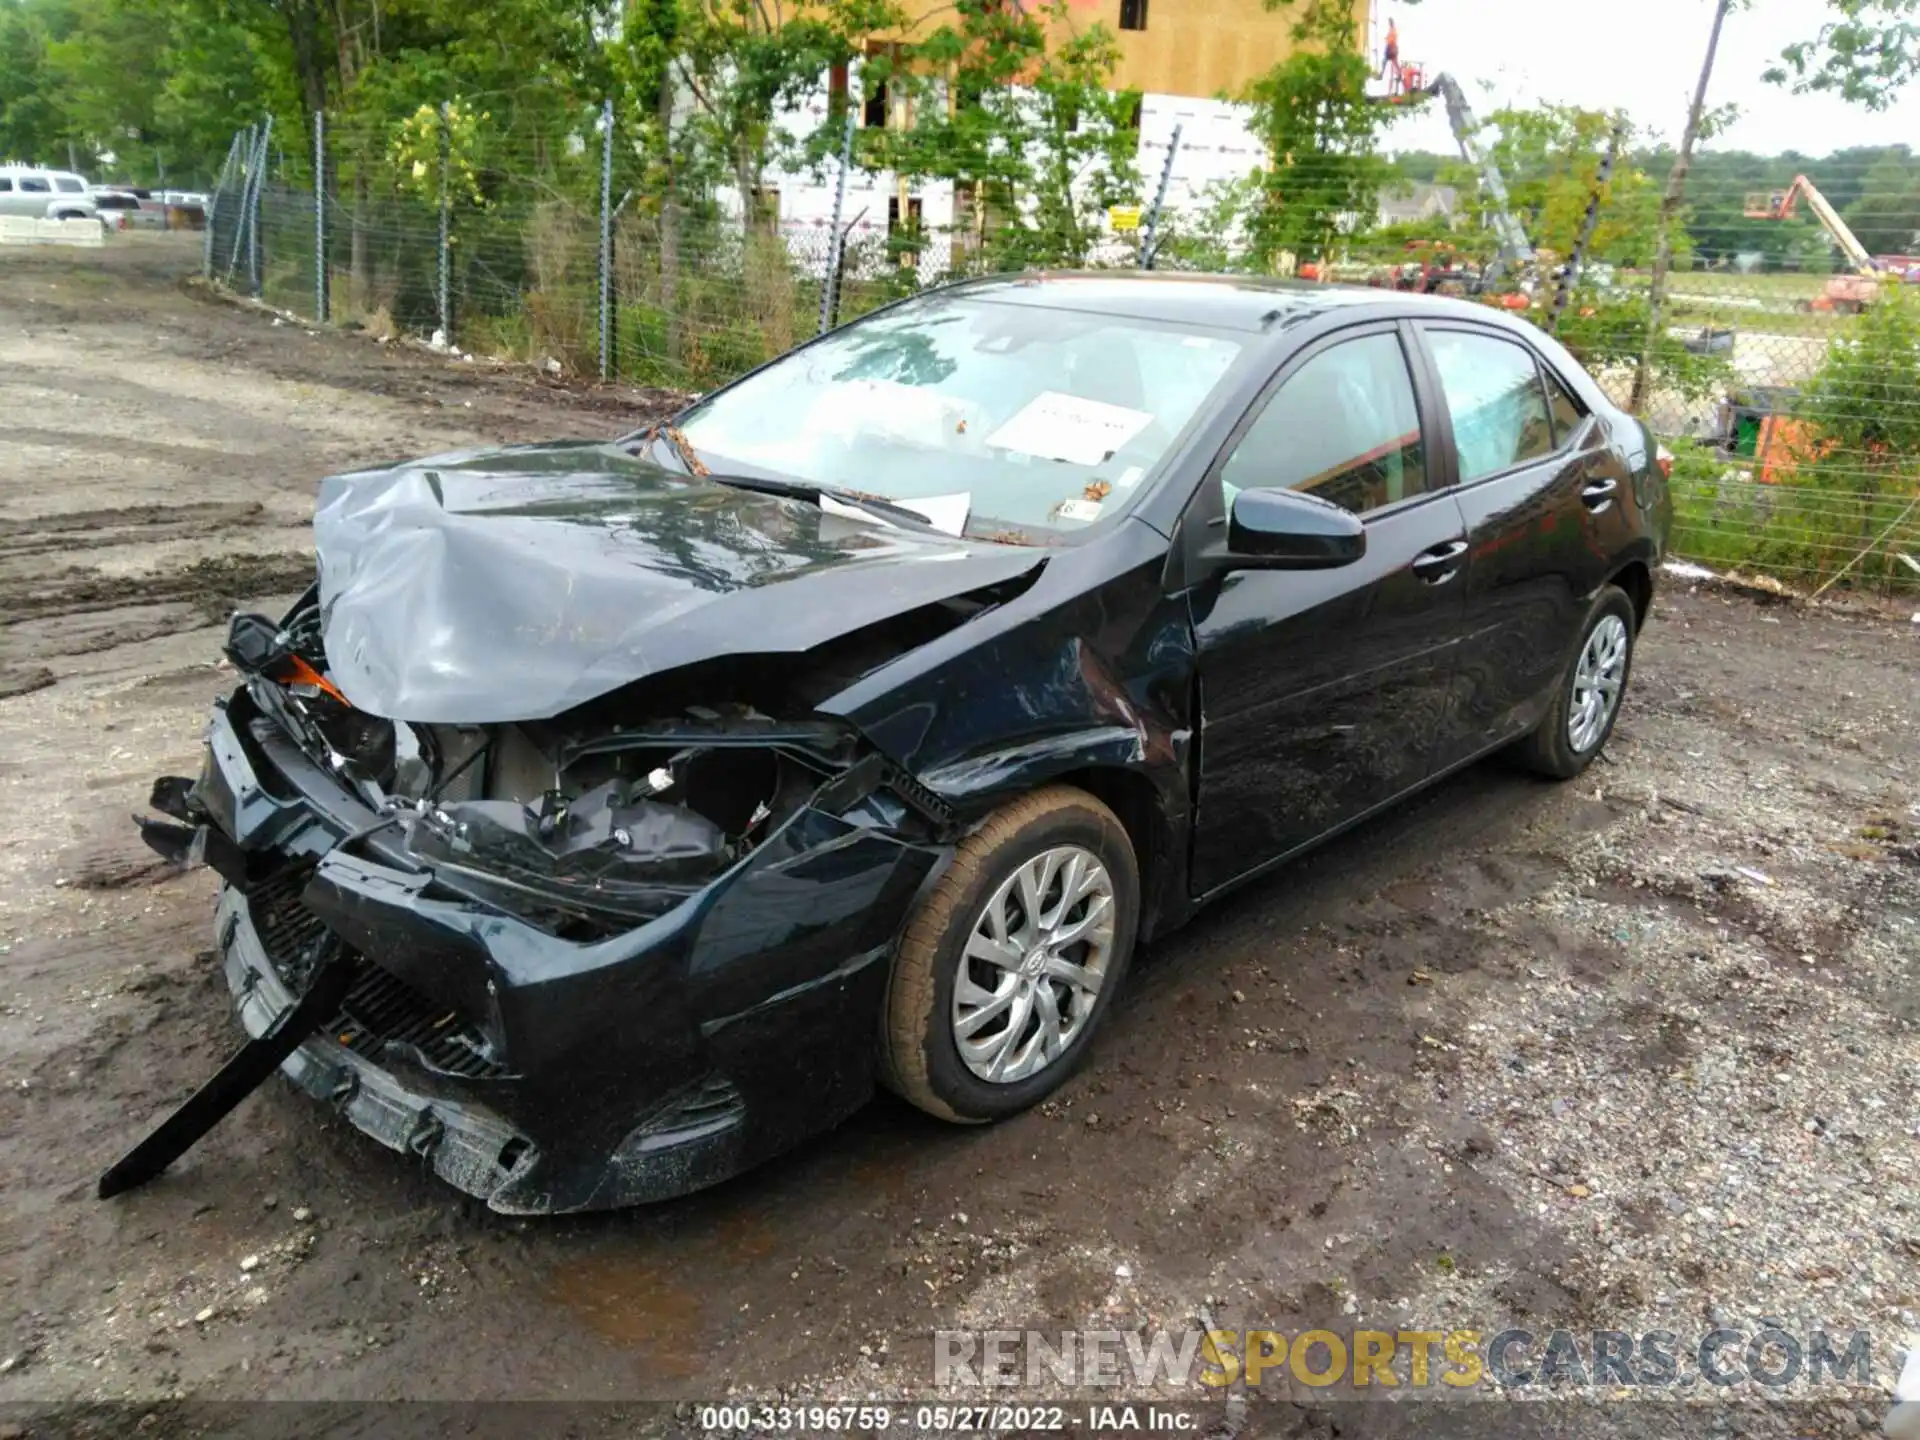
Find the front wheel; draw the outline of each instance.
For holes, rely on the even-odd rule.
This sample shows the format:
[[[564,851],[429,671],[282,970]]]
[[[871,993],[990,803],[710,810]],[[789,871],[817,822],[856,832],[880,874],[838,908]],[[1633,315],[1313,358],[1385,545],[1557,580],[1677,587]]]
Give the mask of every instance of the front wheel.
[[[1632,602],[1621,589],[1610,585],[1601,590],[1590,610],[1572,661],[1561,676],[1554,700],[1538,727],[1516,747],[1517,758],[1535,771],[1556,779],[1569,779],[1581,773],[1604,746],[1611,735],[1630,676],[1636,617]]]
[[[1009,802],[962,841],[948,870],[909,921],[894,962],[880,1040],[881,1078],[897,1094],[937,1117],[965,1123],[987,1122],[1027,1108],[1057,1088],[1076,1069],[1125,972],[1134,942],[1139,905],[1138,865],[1126,831],[1108,807],[1084,791],[1061,784]]]

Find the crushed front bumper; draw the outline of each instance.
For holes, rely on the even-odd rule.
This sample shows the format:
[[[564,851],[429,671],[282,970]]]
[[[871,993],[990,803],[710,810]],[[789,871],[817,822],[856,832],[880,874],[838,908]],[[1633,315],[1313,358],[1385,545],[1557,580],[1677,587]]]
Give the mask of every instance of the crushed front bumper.
[[[400,1078],[355,1053],[337,1038],[350,1032],[337,1020],[312,1037],[282,1064],[282,1072],[307,1094],[335,1105],[352,1125],[392,1149],[421,1156],[435,1173],[462,1191],[491,1200],[504,1192],[510,1199],[515,1176],[532,1168],[539,1158],[531,1141],[508,1122],[481,1104],[428,1096],[408,1088]],[[217,918],[225,975],[242,1027],[250,1037],[259,1038],[297,1002],[268,954],[245,893],[229,884],[222,889]]]
[[[214,715],[196,799],[237,852],[220,899],[216,935],[241,1025],[256,1039],[294,1004],[318,944],[344,943],[354,976],[341,1009],[280,1065],[294,1083],[389,1148],[416,1156],[445,1181],[506,1213],[550,1213],[614,1207],[680,1195],[724,1179],[839,1121],[871,1094],[873,1049],[892,944],[916,896],[941,867],[941,847],[804,806],[703,891],[627,934],[585,941],[565,940],[517,916],[447,892],[403,850],[392,830],[363,833],[378,817],[288,740],[240,691]]]

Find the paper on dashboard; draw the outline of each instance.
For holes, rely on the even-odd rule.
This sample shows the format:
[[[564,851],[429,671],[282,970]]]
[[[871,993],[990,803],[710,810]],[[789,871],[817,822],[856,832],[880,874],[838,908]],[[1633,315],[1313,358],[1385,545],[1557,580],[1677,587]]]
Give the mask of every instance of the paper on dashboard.
[[[1100,465],[1148,425],[1153,418],[1151,413],[1047,390],[1036,397],[987,438],[988,446],[1085,466]]]

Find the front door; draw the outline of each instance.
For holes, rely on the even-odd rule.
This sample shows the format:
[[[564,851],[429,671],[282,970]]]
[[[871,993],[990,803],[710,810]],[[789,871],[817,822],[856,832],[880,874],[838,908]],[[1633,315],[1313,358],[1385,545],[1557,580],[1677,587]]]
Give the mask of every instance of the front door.
[[[1462,618],[1466,540],[1462,517],[1429,448],[1408,360],[1410,333],[1390,324],[1334,336],[1289,365],[1237,431],[1189,510],[1188,523],[1219,525],[1239,490],[1266,487],[1306,490],[1364,517],[1367,553],[1352,565],[1325,571],[1237,570],[1198,585],[1189,597],[1198,650],[1202,718],[1192,889],[1202,895],[1323,836],[1419,783],[1430,773]]]

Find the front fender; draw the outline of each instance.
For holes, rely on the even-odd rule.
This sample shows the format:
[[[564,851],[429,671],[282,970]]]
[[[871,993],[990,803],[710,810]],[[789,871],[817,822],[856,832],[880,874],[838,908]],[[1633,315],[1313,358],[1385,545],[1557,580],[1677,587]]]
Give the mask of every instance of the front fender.
[[[819,713],[845,721],[947,805],[962,822],[976,821],[1008,799],[1064,777],[1084,785],[1114,807],[1133,835],[1147,881],[1146,910],[1164,922],[1183,912],[1187,899],[1185,848],[1193,800],[1193,750],[1197,728],[1195,658],[1191,621],[1183,598],[1163,591],[1166,540],[1144,525],[1128,525],[1103,544],[1062,551],[1050,561],[1031,588],[940,638],[872,671],[819,705]]]

